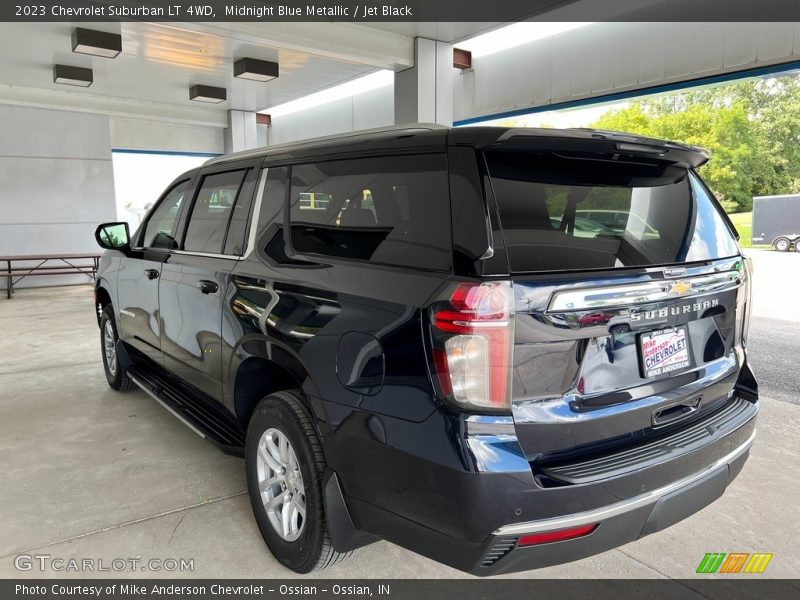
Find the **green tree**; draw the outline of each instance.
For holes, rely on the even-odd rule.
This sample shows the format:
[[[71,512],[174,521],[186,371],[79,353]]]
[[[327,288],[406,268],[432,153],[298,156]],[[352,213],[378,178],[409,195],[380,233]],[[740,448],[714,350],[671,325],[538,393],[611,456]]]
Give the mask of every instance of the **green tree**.
[[[800,80],[793,76],[764,80],[756,80],[645,99],[634,102],[622,109],[609,112],[592,125],[597,128],[622,131],[683,142],[703,147],[711,151],[711,159],[699,172],[729,212],[738,212],[752,210],[752,196],[800,192]]]

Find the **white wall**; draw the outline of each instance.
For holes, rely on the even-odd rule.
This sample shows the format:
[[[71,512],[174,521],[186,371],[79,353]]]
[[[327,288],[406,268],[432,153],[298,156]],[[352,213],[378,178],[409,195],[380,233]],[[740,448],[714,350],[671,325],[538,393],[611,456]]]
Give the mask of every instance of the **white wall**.
[[[521,110],[639,90],[800,60],[800,23],[639,23],[612,22],[598,23],[473,59],[473,69],[455,72],[453,91],[454,120],[493,115],[508,111]],[[392,85],[284,116],[274,116],[269,132],[269,145],[355,130],[394,124]]]
[[[473,69],[456,75],[454,98],[456,120],[635,90],[776,64],[800,59],[800,24],[792,23],[595,23],[587,26],[503,51],[473,59]]]
[[[7,105],[0,105],[0,255],[46,254],[100,251],[94,239],[94,231],[98,223],[117,220],[118,215],[111,148],[187,152],[221,153],[223,149],[223,128],[191,126],[86,113]],[[141,186],[137,189],[137,203],[145,204],[155,193],[151,188],[161,188],[181,172],[207,159],[203,158],[171,161],[167,157],[159,167],[140,169]],[[56,277],[34,276],[20,282],[19,287],[68,284],[89,281],[85,276],[65,276]],[[6,280],[1,278],[0,289],[4,289]]]
[[[99,251],[93,235],[97,223],[116,218],[113,174],[110,147],[108,117],[87,114],[0,105],[0,231],[0,255],[13,255],[41,253],[94,252]],[[36,276],[23,281],[22,285],[45,285],[83,281],[87,278],[62,276],[55,278]],[[0,286],[5,287],[5,278]]]
[[[131,234],[137,229],[148,208],[158,200],[169,184],[186,171],[201,166],[209,157],[180,154],[144,154],[121,152],[112,152],[115,180],[115,192],[118,221],[128,221]]]
[[[130,118],[110,117],[110,142],[113,149],[127,149],[150,150],[169,152],[199,152],[219,154],[224,153],[224,129],[220,127],[208,127],[184,125]]]
[[[365,129],[387,126],[394,124],[394,93],[392,84],[322,105],[286,115],[273,117],[268,133],[269,146],[292,141]]]

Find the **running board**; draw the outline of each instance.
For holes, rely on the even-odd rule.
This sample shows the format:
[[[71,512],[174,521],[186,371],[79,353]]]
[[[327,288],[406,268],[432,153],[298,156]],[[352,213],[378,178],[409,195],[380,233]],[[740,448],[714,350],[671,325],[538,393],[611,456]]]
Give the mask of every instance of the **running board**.
[[[133,367],[128,370],[128,375],[133,383],[154,399],[196,434],[212,443],[227,454],[243,457],[245,440],[244,433],[239,427],[210,406],[211,401],[200,400],[182,388],[179,384],[175,384],[149,370],[144,370],[138,367]]]

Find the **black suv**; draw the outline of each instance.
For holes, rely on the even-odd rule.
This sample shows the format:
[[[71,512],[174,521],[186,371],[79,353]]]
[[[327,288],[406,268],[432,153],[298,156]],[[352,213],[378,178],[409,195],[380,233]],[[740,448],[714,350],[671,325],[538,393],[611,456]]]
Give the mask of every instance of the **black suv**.
[[[244,455],[252,509],[267,545],[281,563],[301,574],[336,563],[358,547],[381,538],[475,575],[489,575],[566,562],[600,552],[669,526],[717,499],[743,466],[754,438],[758,394],[746,357],[750,288],[749,275],[732,226],[695,171],[709,156],[696,147],[604,131],[469,127],[453,129],[420,125],[327,138],[219,157],[175,180],[132,236],[123,222],[100,225],[95,236],[105,249],[95,290],[105,370],[111,388],[122,391],[138,386],[223,451]]]

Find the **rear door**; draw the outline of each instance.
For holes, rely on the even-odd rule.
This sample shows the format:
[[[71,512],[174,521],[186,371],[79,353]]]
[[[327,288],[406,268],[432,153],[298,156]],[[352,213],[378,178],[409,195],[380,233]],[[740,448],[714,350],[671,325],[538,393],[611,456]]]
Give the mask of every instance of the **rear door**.
[[[512,408],[519,438],[529,460],[544,460],[631,441],[720,407],[729,399],[742,360],[741,327],[746,294],[744,265],[731,230],[713,199],[693,172],[649,161],[631,162],[588,160],[583,157],[517,151],[485,153],[514,285],[516,309]]]
[[[160,336],[165,368],[208,395],[221,400],[222,396],[221,371],[222,365],[220,340],[222,308],[230,275],[237,261],[245,251],[245,241],[250,217],[255,175],[255,163],[224,164],[200,172],[191,205],[184,215],[180,229],[182,233],[179,248],[171,252],[163,264],[159,292],[160,315],[163,323]]]
[[[171,185],[157,203],[132,241],[132,251],[130,255],[122,258],[117,280],[117,293],[120,305],[117,320],[120,338],[152,360],[161,364],[160,336],[162,323],[158,308],[158,292],[162,263],[176,244],[175,238],[180,211],[191,188],[192,176],[182,178]]]

